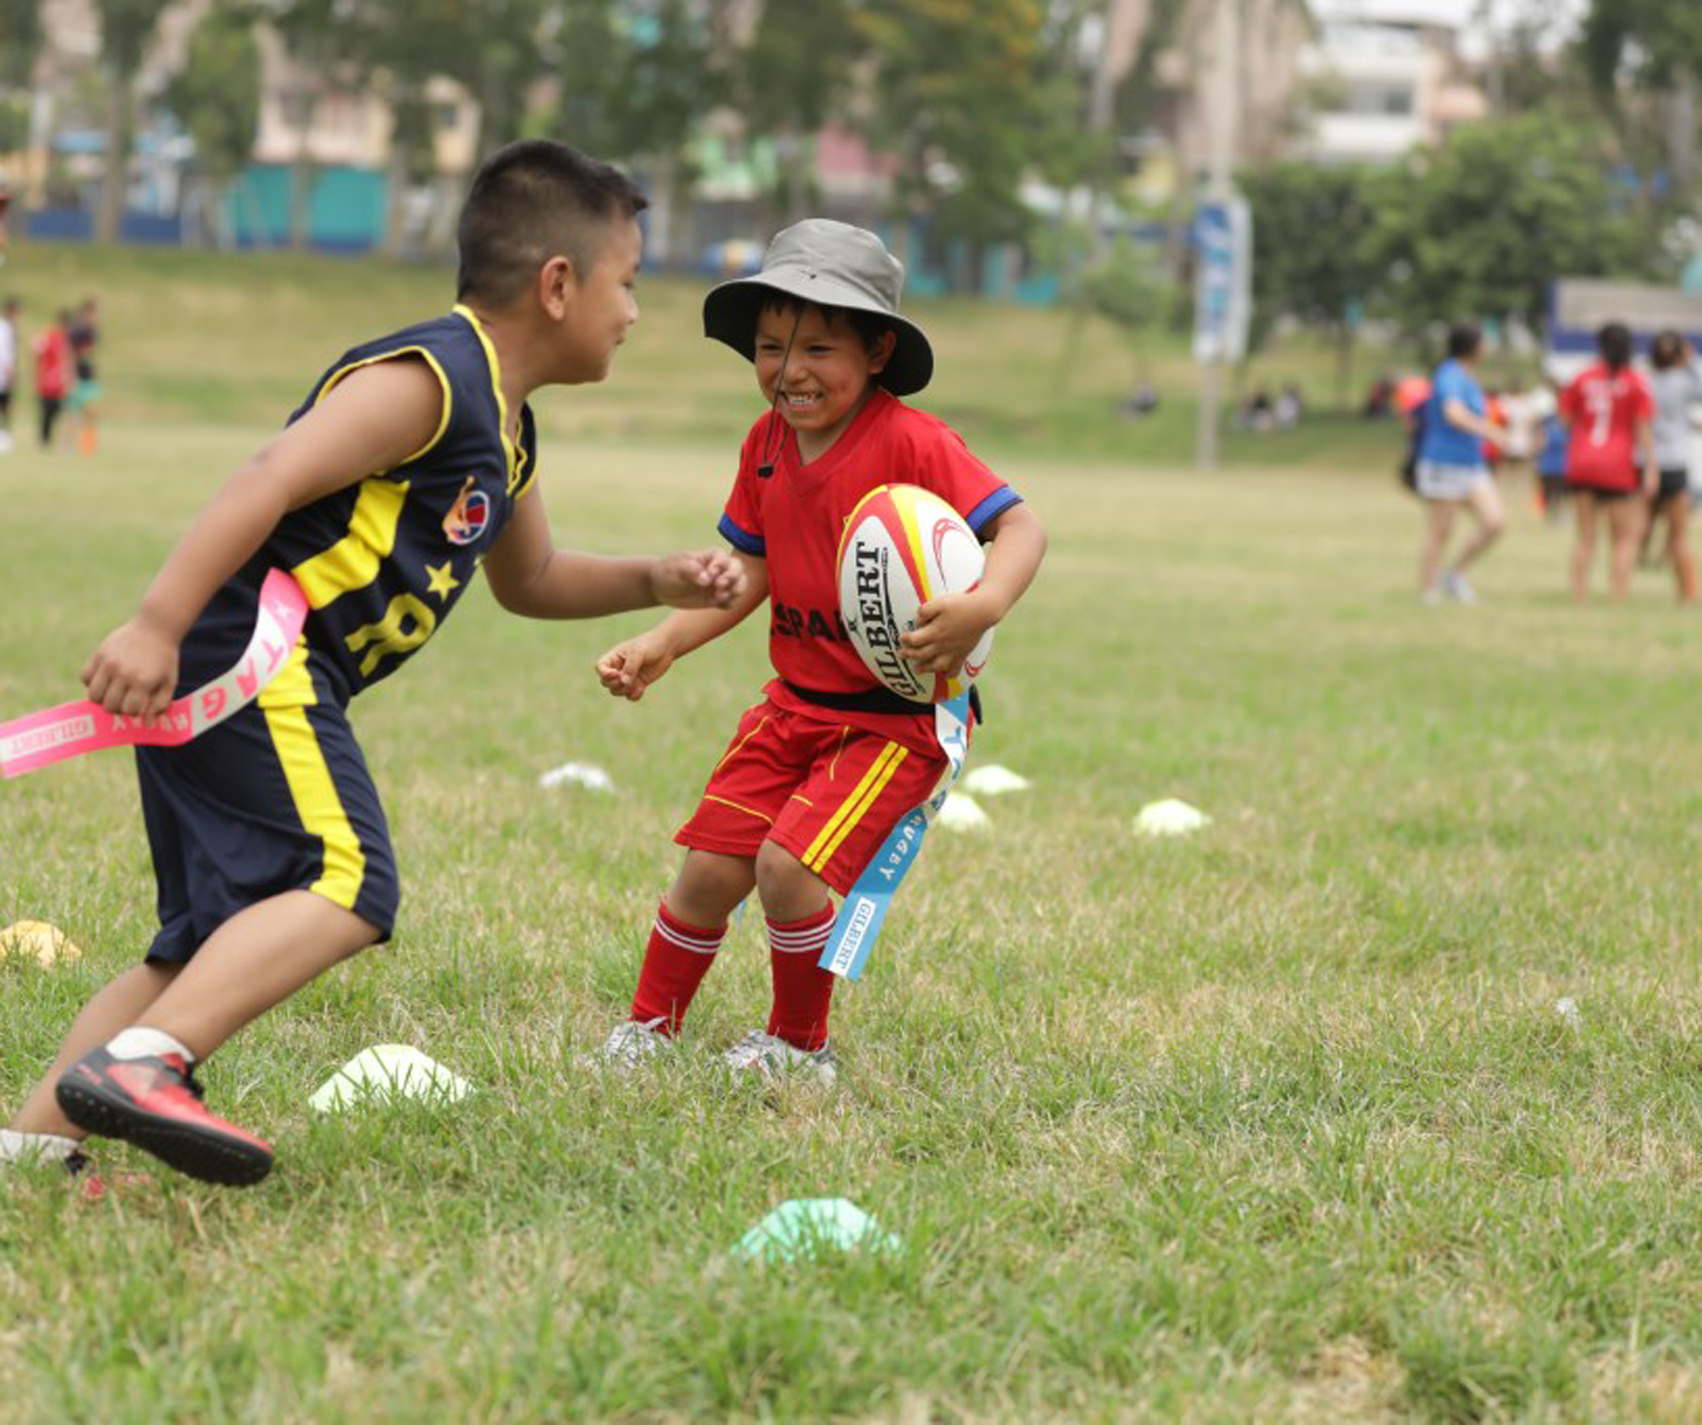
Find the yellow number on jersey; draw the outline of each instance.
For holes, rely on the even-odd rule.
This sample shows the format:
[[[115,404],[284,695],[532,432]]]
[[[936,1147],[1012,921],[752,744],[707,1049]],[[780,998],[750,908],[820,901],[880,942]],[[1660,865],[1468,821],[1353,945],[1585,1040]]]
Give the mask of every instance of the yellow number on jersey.
[[[436,616],[431,607],[410,593],[400,593],[392,599],[382,619],[354,631],[345,640],[351,654],[368,649],[358,668],[363,678],[369,677],[386,657],[406,655],[427,641],[435,629]]]

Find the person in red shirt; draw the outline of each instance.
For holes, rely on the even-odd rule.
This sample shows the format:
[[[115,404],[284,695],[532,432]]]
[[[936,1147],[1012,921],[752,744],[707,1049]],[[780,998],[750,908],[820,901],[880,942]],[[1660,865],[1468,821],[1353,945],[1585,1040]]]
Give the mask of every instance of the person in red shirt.
[[[889,482],[919,484],[949,503],[988,546],[984,576],[975,589],[931,600],[902,645],[918,671],[954,674],[987,630],[1002,619],[1030,584],[1046,547],[1041,522],[945,423],[900,401],[931,379],[933,352],[922,330],[896,312],[904,270],[873,233],[841,223],[811,218],[776,235],[756,276],[721,284],[704,301],[704,331],[750,359],[768,410],[749,431],[719,528],[746,567],[746,595],[711,617],[673,617],[608,651],[596,665],[608,691],[635,701],[681,656],[725,633],[768,598],[771,605],[769,652],[777,676],[742,720],[692,816],[675,839],[687,849],[679,874],[658,908],[630,1013],[591,1061],[629,1068],[668,1045],[722,941],[731,912],[755,889],[767,918],[774,992],[769,1022],[726,1053],[729,1066],[765,1076],[792,1070],[830,1084],[836,1075],[827,1022],[834,977],[817,964],[835,920],[830,891],[844,896],[897,822],[933,791],[946,767],[931,707],[902,699],[876,682],[849,641],[840,617],[836,553],[845,521],[863,495]]]
[[[38,405],[40,442],[43,448],[51,447],[55,427],[70,390],[72,359],[68,335],[69,313],[61,310],[52,322],[37,334],[32,347],[35,365],[35,387]]]
[[[1627,597],[1647,513],[1644,471],[1651,496],[1658,487],[1659,473],[1654,459],[1651,428],[1655,407],[1647,384],[1631,366],[1634,339],[1626,325],[1611,322],[1598,333],[1600,360],[1580,373],[1560,395],[1559,412],[1570,428],[1566,469],[1567,486],[1577,510],[1577,538],[1571,564],[1571,586],[1574,599],[1586,600],[1599,511],[1606,513],[1611,539],[1610,591],[1615,600]]]

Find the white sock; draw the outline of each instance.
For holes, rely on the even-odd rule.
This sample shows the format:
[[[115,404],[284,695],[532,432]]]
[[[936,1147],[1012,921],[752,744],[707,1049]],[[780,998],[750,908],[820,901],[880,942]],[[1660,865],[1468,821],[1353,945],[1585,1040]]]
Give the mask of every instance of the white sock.
[[[142,1026],[133,1026],[122,1031],[104,1046],[107,1052],[117,1059],[126,1060],[144,1057],[158,1057],[172,1053],[181,1054],[186,1064],[194,1064],[195,1056],[180,1041],[163,1031]]]
[[[0,1164],[28,1164],[62,1162],[79,1149],[79,1140],[59,1135],[27,1133],[0,1128]]]

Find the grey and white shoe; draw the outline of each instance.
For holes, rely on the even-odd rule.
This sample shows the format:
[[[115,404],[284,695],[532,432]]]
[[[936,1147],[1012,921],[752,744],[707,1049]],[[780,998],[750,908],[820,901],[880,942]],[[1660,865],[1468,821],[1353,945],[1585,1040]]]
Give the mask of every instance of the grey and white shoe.
[[[757,1075],[766,1080],[777,1080],[795,1077],[831,1088],[837,1080],[836,1059],[830,1043],[815,1051],[798,1049],[783,1039],[760,1030],[754,1030],[725,1052],[724,1061],[734,1073]]]
[[[663,1029],[668,1020],[663,1016],[646,1021],[629,1020],[616,1026],[596,1051],[580,1056],[578,1062],[583,1067],[630,1072],[661,1054],[674,1050],[673,1040]]]
[[[1456,570],[1448,570],[1441,575],[1441,587],[1448,597],[1462,604],[1476,604],[1479,598],[1472,586],[1463,574]]]

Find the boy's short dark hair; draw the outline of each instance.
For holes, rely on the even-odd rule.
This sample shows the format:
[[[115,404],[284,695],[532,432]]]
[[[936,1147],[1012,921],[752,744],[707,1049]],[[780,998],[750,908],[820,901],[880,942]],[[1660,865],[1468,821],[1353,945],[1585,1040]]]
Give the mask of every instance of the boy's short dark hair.
[[[1459,322],[1450,327],[1447,340],[1447,353],[1450,358],[1459,358],[1472,356],[1480,349],[1482,342],[1482,331],[1478,324],[1471,322]]]
[[[1630,364],[1634,348],[1634,338],[1629,328],[1623,323],[1611,322],[1601,328],[1597,337],[1598,349],[1605,363],[1613,370],[1622,369]]]
[[[475,176],[458,222],[458,297],[476,296],[500,306],[516,298],[551,256],[567,255],[582,278],[595,266],[611,220],[635,217],[648,202],[628,175],[563,143],[549,140],[523,140],[508,145],[485,160]]]
[[[892,323],[878,313],[812,302],[786,293],[774,292],[765,296],[758,310],[758,315],[771,311],[785,315],[800,314],[808,307],[820,311],[830,324],[836,318],[842,319],[853,329],[867,351],[873,352],[883,335],[895,329]]]
[[[1677,330],[1667,329],[1658,333],[1652,340],[1650,348],[1650,357],[1652,365],[1658,369],[1667,369],[1682,364],[1684,357],[1684,337]]]

